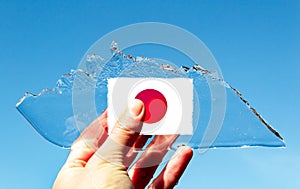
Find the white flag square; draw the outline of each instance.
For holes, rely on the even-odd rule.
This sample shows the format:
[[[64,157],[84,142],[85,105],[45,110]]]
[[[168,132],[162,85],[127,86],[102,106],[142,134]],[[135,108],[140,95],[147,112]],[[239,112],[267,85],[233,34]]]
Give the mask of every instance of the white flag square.
[[[146,135],[166,135],[170,134],[191,135],[193,134],[192,115],[193,117],[193,80],[186,78],[112,78],[108,80],[108,131],[110,133],[118,118],[124,111],[131,100],[137,98],[143,101],[145,105],[146,113],[142,129],[140,133]]]

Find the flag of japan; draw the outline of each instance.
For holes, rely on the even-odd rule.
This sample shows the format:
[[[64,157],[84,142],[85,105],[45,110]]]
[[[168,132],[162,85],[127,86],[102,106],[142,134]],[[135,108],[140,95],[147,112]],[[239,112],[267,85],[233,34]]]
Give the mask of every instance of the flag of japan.
[[[140,99],[145,104],[145,116],[143,126],[140,133],[146,135],[165,135],[169,134],[192,135],[193,133],[192,117],[193,109],[193,80],[186,78],[112,78],[108,80],[108,132],[110,133],[117,120],[124,111],[132,99]]]

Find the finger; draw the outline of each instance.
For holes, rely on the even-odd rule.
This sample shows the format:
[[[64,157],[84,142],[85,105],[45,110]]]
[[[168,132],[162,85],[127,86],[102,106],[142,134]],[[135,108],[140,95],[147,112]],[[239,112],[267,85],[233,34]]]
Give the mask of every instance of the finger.
[[[107,111],[105,110],[100,117],[93,121],[81,134],[78,138],[73,144],[71,148],[69,156],[67,160],[66,165],[68,167],[83,167],[87,164],[86,163],[99,147],[106,140],[107,136]]]
[[[161,162],[163,158],[170,148],[170,147],[177,137],[177,135],[157,135],[149,145],[141,156],[134,165],[129,171],[128,173],[132,181],[135,188],[143,188],[148,185],[148,184],[152,178],[158,166]]]
[[[184,172],[193,155],[193,152],[191,148],[184,146],[183,147],[179,147],[176,152],[173,156],[172,158],[167,164],[163,170],[159,175],[151,184],[151,185],[148,187],[152,189],[157,188],[162,189],[173,188],[178,182],[180,178]]]
[[[129,151],[126,156],[124,160],[124,165],[127,167],[131,166],[130,165],[134,160],[139,153],[139,152],[143,150],[143,146],[145,145],[148,140],[148,139],[152,137],[152,135],[140,135],[136,141],[135,142],[133,146]]]
[[[118,165],[124,165],[124,159],[126,155],[138,137],[142,126],[144,115],[144,104],[139,100],[135,99],[129,104],[128,109],[121,117],[117,122],[114,127],[111,133],[107,139],[104,143],[91,158],[88,163],[92,166],[99,163],[108,162],[114,163]]]

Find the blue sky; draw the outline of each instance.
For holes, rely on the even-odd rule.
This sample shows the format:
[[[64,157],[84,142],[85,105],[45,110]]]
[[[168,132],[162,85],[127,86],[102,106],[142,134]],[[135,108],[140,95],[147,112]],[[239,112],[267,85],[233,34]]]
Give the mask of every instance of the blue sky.
[[[288,144],[286,149],[264,148],[242,149],[225,149],[211,150],[203,155],[195,155],[188,169],[179,184],[179,188],[299,188],[300,152],[299,148],[300,140],[299,101],[300,63],[300,1],[273,0],[227,1],[136,1],[77,1],[75,5],[72,1],[26,1],[0,0],[0,38],[1,90],[0,103],[1,125],[0,139],[1,155],[0,188],[50,188],[59,170],[68,154],[68,150],[57,147],[42,139],[17,111],[14,106],[26,90],[36,93],[46,87],[53,87],[61,74],[66,73],[72,68],[76,68],[82,56],[91,45],[103,35],[119,27],[138,22],[152,21],[170,23],[186,29],[198,36],[210,49],[219,63],[225,80],[240,90],[251,103],[280,133]]]

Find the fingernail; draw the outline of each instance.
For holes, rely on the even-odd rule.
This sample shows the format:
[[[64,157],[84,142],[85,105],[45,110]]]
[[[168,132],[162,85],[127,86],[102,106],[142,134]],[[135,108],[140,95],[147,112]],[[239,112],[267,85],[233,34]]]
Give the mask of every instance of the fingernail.
[[[144,106],[143,102],[137,99],[132,100],[129,104],[129,110],[132,116],[138,116],[142,113]]]

